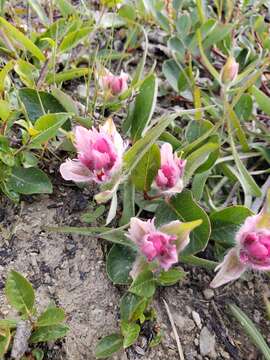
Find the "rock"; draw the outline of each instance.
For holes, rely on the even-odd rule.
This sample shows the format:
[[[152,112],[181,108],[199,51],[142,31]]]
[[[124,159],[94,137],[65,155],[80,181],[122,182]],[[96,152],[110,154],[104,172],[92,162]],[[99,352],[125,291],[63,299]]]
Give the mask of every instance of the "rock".
[[[204,294],[205,299],[209,300],[213,298],[214,296],[215,295],[213,290],[209,288],[205,289],[203,292],[203,296]]]
[[[206,356],[207,356],[213,359],[216,359],[217,355],[215,349],[216,342],[215,340],[215,336],[211,334],[207,327],[203,327],[203,328],[200,334],[200,353],[203,357]]]
[[[174,317],[175,323],[178,328],[182,331],[182,330],[186,332],[191,332],[195,327],[194,321],[190,319],[187,317],[182,316],[179,314],[175,314]]]
[[[202,326],[202,324],[201,319],[199,313],[195,311],[192,311],[192,317],[195,323],[200,330]]]
[[[77,93],[80,98],[85,99],[87,96],[87,88],[84,84],[80,84],[77,88]]]

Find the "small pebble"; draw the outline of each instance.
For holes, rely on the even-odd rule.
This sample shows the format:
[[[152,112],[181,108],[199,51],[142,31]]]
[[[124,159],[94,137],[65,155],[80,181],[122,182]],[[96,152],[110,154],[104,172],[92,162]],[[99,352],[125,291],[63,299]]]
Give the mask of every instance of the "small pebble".
[[[207,356],[212,359],[216,359],[217,355],[215,349],[216,343],[215,336],[211,334],[207,327],[203,327],[203,328],[200,334],[200,353],[203,357],[206,356]]]
[[[213,290],[209,288],[205,289],[203,292],[203,296],[204,294],[205,299],[209,300],[213,298],[214,296],[215,295]]]
[[[192,311],[192,317],[195,323],[200,330],[202,326],[202,324],[201,319],[199,313],[195,311]]]

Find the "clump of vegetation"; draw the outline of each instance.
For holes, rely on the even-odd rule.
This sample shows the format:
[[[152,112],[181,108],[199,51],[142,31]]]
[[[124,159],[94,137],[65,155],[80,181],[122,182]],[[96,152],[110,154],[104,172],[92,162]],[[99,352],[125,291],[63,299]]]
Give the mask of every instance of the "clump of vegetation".
[[[65,336],[70,328],[64,323],[65,319],[65,315],[64,310],[52,304],[48,306],[46,310],[39,314],[35,305],[35,293],[33,288],[29,281],[16,271],[11,271],[8,275],[5,287],[5,291],[6,297],[10,305],[18,312],[20,318],[12,319],[0,319],[0,353],[1,359],[6,354],[10,354],[11,358],[20,359],[33,359],[41,360],[44,355],[42,349],[36,348],[29,350],[29,344],[33,345],[56,340]]]
[[[107,273],[113,283],[129,287],[120,304],[120,331],[102,338],[96,349],[96,358],[105,358],[122,348],[126,349],[136,342],[144,322],[156,319],[151,303],[158,286],[170,286],[182,280],[186,274],[178,264],[200,265],[212,269],[218,265],[219,271],[210,285],[215,288],[237,279],[248,269],[270,271],[269,123],[270,119],[269,60],[270,47],[267,15],[268,5],[250,1],[239,3],[216,1],[211,6],[200,1],[169,1],[149,0],[103,1],[94,9],[87,7],[84,0],[75,5],[66,0],[49,2],[43,7],[41,2],[28,0],[27,16],[37,21],[30,25],[12,9],[11,3],[3,2],[0,24],[3,65],[0,71],[0,189],[9,198],[19,202],[19,195],[53,193],[51,179],[61,174],[62,178],[82,186],[99,188],[94,198],[98,208],[84,220],[90,224],[99,217],[103,226],[51,228],[47,230],[89,235],[112,243],[106,258]],[[28,335],[32,342],[51,340],[66,334],[62,310],[51,307],[33,323],[33,297],[30,285],[16,273],[12,271],[6,286],[8,299],[22,315],[28,316],[32,327]],[[17,293],[12,292],[13,276],[20,280],[27,292],[26,304],[18,306]],[[11,337],[7,321],[2,335],[3,353],[8,350]],[[150,55],[156,47],[164,53],[157,62]],[[161,334],[157,331],[151,345],[160,342]],[[132,56],[139,53],[138,62],[132,65]],[[51,161],[56,165],[50,170]]]

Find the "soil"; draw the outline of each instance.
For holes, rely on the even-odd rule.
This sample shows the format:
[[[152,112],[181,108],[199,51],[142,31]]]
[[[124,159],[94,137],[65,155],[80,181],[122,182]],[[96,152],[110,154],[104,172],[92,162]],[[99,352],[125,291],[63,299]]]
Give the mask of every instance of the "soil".
[[[49,345],[46,349],[45,359],[70,360],[94,360],[94,349],[98,339],[117,330],[119,314],[118,304],[124,287],[115,287],[109,280],[106,274],[105,263],[104,242],[88,237],[50,233],[42,228],[47,225],[80,225],[80,216],[89,204],[89,191],[79,189],[61,187],[51,196],[26,197],[20,206],[16,206],[3,199],[0,210],[0,286],[1,290],[0,301],[0,317],[13,317],[12,311],[7,303],[3,293],[7,270],[14,269],[24,274],[32,283],[36,291],[38,307],[42,311],[51,300],[65,309],[70,331],[65,339]],[[267,279],[266,275],[248,273],[243,279],[215,291],[209,290],[208,285],[213,275],[212,271],[184,266],[188,274],[184,281],[177,285],[159,290],[155,298],[154,306],[157,311],[157,324],[147,323],[138,341],[133,347],[116,355],[111,359],[120,360],[128,359],[133,360],[141,359],[174,360],[179,359],[176,343],[164,304],[163,299],[167,302],[175,323],[186,360],[201,359],[238,359],[253,360],[261,358],[256,349],[245,336],[242,330],[229,312],[227,305],[232,302],[238,304],[252,319],[270,340],[262,298],[262,294],[266,287]],[[164,332],[162,343],[153,348],[149,347],[152,332],[158,325]]]

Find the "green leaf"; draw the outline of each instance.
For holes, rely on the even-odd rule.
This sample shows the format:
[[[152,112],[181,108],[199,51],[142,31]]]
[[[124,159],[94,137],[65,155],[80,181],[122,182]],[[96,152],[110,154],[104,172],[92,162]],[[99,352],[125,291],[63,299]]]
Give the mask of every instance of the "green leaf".
[[[139,324],[135,323],[131,323],[123,321],[121,323],[121,331],[123,336],[124,336],[123,344],[124,350],[133,344],[134,344],[138,337],[141,329]]]
[[[123,208],[122,215],[120,221],[120,226],[122,226],[129,223],[131,217],[135,216],[135,188],[130,178],[124,183],[123,188]]]
[[[6,64],[0,71],[0,93],[2,93],[5,89],[5,81],[9,72],[10,71],[12,70],[15,64],[15,62],[14,60],[10,60],[10,61],[6,63]]]
[[[0,98],[0,119],[4,121],[4,122],[7,121],[8,118],[10,114],[10,107],[8,102],[4,100],[1,100]]]
[[[189,182],[193,174],[199,169],[201,165],[205,163],[208,158],[209,160],[209,156],[219,149],[219,144],[217,143],[212,143],[210,142],[203,145],[198,149],[192,152],[186,159],[187,161],[184,174],[184,183],[186,186]],[[207,170],[209,169],[205,169],[205,171]]]
[[[220,82],[220,76],[216,69],[213,66],[205,54],[204,49],[202,42],[202,37],[200,29],[199,28],[196,32],[196,36],[202,60],[205,66],[210,73],[219,84]]]
[[[260,197],[261,195],[261,191],[259,187],[242,162],[239,156],[234,143],[232,137],[230,139],[231,143],[233,158],[234,156],[235,163],[240,175],[239,180],[244,190],[246,196],[250,195]]]
[[[212,30],[206,37],[203,42],[203,46],[204,50],[208,49],[210,47],[215,44],[216,44],[224,39],[229,34],[230,34],[233,28],[233,25],[229,24],[225,24],[217,23],[215,27]]]
[[[39,327],[56,325],[64,321],[65,317],[65,313],[64,310],[58,307],[49,307],[38,317],[37,322],[37,326]]]
[[[88,75],[90,70],[88,69],[90,68],[73,68],[68,70],[67,70],[57,73],[51,73],[47,75],[46,80],[46,81],[48,84],[49,85],[54,83],[57,84],[77,78],[83,77]]]
[[[92,29],[91,27],[85,27],[78,30],[71,32],[68,33],[64,38],[61,43],[59,47],[59,51],[62,53],[69,51],[76,46],[88,35],[89,35]]]
[[[156,103],[158,86],[157,78],[153,73],[151,75],[144,79],[139,89],[139,93],[136,97],[132,120],[131,125],[131,136],[134,142],[138,140],[142,135],[143,131],[147,126],[153,114]]]
[[[108,241],[117,244],[127,246],[135,250],[137,249],[137,248],[134,242],[127,238],[127,237],[123,231],[117,229],[113,229],[106,227],[74,227],[65,226],[61,227],[46,227],[44,228],[48,231],[60,233],[76,234],[85,235],[91,235]]]
[[[159,284],[162,286],[170,286],[175,284],[184,278],[186,274],[182,269],[178,268],[172,268],[167,271],[164,271],[164,270],[158,275],[157,280],[158,284]]]
[[[18,30],[6,20],[4,18],[0,17],[0,27],[4,28],[9,36],[10,36],[15,40],[21,44],[33,55],[38,59],[43,62],[47,59],[45,57],[43,54],[37,46],[30,40],[20,31]]]
[[[85,222],[86,223],[91,223],[93,222],[102,215],[103,215],[105,211],[105,207],[106,206],[102,205],[100,206],[99,206],[93,211],[85,213],[81,216],[81,221]]]
[[[249,150],[249,145],[247,140],[246,135],[241,126],[241,124],[236,114],[233,110],[232,106],[229,103],[225,102],[225,107],[227,112],[228,120],[229,121],[230,121],[232,125],[235,130],[236,136],[237,136],[244,152]]]
[[[39,349],[33,349],[32,352],[32,354],[35,358],[35,360],[43,360],[44,356],[44,354],[43,350]]]
[[[182,254],[187,255],[195,254],[205,249],[207,245],[211,230],[210,226],[210,222],[208,217],[205,211],[197,204],[193,198],[190,190],[185,190],[179,194],[174,197],[167,203],[163,203],[157,208],[156,213],[156,222],[157,226],[162,225],[174,220],[179,220],[183,222],[188,222],[200,219],[203,221],[201,225],[197,227],[191,232],[190,237],[190,243],[187,247]]]
[[[0,327],[1,329],[6,328],[8,328],[13,329],[17,327],[18,320],[17,322],[17,320],[9,319],[0,319]]]
[[[232,313],[241,325],[246,333],[257,348],[261,351],[264,356],[266,360],[270,360],[270,349],[268,345],[263,337],[255,325],[245,313],[239,308],[235,305],[230,303],[229,307]]]
[[[99,341],[96,347],[95,352],[95,356],[99,359],[107,358],[116,352],[120,350],[123,346],[123,338],[121,335],[117,334],[112,334],[110,335],[105,337]]]
[[[176,24],[176,29],[179,36],[182,37],[188,34],[190,30],[191,26],[191,19],[189,14],[184,14],[180,16],[179,16],[176,21],[175,26]]]
[[[205,185],[209,176],[211,172],[211,170],[209,170],[202,173],[199,173],[194,176],[192,183],[192,193],[196,201],[202,200],[201,199],[203,195],[203,192],[205,188]]]
[[[55,4],[59,9],[63,17],[67,17],[72,15],[76,15],[76,8],[73,6],[71,4],[68,0],[57,0],[55,3]]]
[[[33,65],[28,62],[21,59],[19,59],[16,63],[14,67],[14,69],[19,76],[21,81],[23,82],[23,84],[29,87],[35,87],[36,82],[39,76],[39,70]]]
[[[106,264],[107,273],[109,277],[114,284],[130,284],[130,276],[129,274],[131,270],[136,257],[136,251],[132,250],[132,249],[125,246],[117,245],[113,245],[108,254]]]
[[[30,343],[37,343],[41,342],[54,341],[60,338],[63,338],[67,333],[69,329],[68,325],[63,324],[59,324],[57,325],[47,326],[43,326],[36,329],[32,334],[30,339]]]
[[[18,193],[27,195],[31,194],[52,193],[52,185],[47,175],[41,170],[37,168],[31,167],[30,168],[14,167],[12,173],[9,183],[9,187],[13,190]]]
[[[131,285],[129,289],[130,292],[140,296],[143,297],[149,298],[153,296],[155,292],[156,286],[155,280],[152,271],[146,270],[145,270],[139,274],[134,280]]]
[[[66,111],[72,114],[79,115],[79,112],[71,96],[70,96],[63,91],[57,88],[56,88],[51,91],[52,94],[64,108]]]
[[[185,134],[186,140],[189,142],[187,143],[191,143],[198,139],[204,134],[208,131],[213,128],[213,124],[210,121],[206,120],[196,121],[198,120],[193,120],[189,122],[186,128]]]
[[[238,118],[242,121],[246,121],[250,120],[250,116],[252,115],[253,104],[252,97],[248,94],[243,94],[240,98],[235,107],[235,112]]]
[[[122,298],[120,304],[120,311],[121,319],[125,321],[135,321],[141,318],[146,308],[147,304],[147,299],[137,295],[127,292]]]
[[[163,63],[162,70],[165,77],[168,82],[174,90],[174,91],[178,93],[179,91],[178,85],[179,77],[181,70],[175,60],[171,59],[169,60],[167,60]]]
[[[58,113],[54,114],[47,114],[42,116],[38,119],[36,121],[34,126],[35,130],[36,130],[40,132],[30,140],[28,147],[30,148],[37,147],[46,142],[50,139],[55,136],[60,127],[64,125],[64,124],[68,119],[70,115],[67,113]]]
[[[125,5],[122,5],[118,12],[118,14],[122,17],[132,21],[135,21],[136,17],[136,8],[135,8],[132,6],[127,4],[123,4]]]
[[[144,155],[150,148],[160,136],[169,124],[179,115],[174,114],[172,115],[162,116],[158,122],[156,126],[147,131],[143,138],[139,140],[125,153],[124,157],[124,161],[126,169],[130,172],[136,167],[138,163]]]
[[[137,190],[144,191],[149,191],[151,187],[152,183],[155,178],[160,167],[160,151],[158,146],[155,143],[149,150],[142,158],[134,169],[131,174],[132,181],[134,184]]]
[[[30,121],[34,123],[36,120],[47,113],[61,113],[66,112],[65,108],[62,106],[56,98],[47,92],[39,91],[32,89],[24,88],[19,90],[19,97],[22,102],[23,103],[27,113]]]
[[[235,242],[235,234],[240,227],[244,222],[247,217],[253,215],[252,211],[246,207],[238,205],[240,206],[233,206],[211,213],[210,218],[212,229],[211,235],[211,239],[226,246],[226,247],[230,247],[234,246]]]
[[[4,328],[6,329],[1,329],[0,336],[0,357],[3,358],[3,357],[6,353],[8,350],[11,339],[11,336],[9,328]]]
[[[35,296],[34,291],[30,282],[19,273],[13,270],[8,274],[8,276],[5,287],[5,293],[8,300],[11,305],[19,312],[23,314],[27,314],[28,315],[32,313],[34,305],[35,300]]]
[[[44,10],[41,6],[39,2],[39,0],[28,0],[29,5],[31,6],[38,16],[43,24],[45,25],[49,25],[49,20]]]
[[[270,101],[269,97],[256,87],[254,86],[252,86],[252,93],[259,107],[265,114],[270,115]]]

